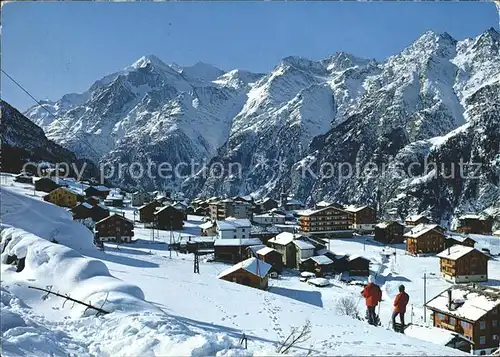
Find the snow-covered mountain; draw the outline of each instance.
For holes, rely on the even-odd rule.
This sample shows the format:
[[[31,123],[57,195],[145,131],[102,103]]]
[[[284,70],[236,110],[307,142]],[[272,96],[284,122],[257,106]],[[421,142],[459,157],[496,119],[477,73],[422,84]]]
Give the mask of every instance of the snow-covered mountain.
[[[341,201],[377,204],[384,215],[399,215],[428,209],[438,218],[447,219],[462,210],[482,210],[491,206],[498,194],[498,138],[498,86],[500,82],[500,34],[494,29],[489,29],[477,37],[459,41],[446,34],[427,32],[401,52],[381,62],[358,58],[346,53],[336,53],[324,60],[315,61],[299,57],[286,57],[266,75],[237,70],[226,72],[204,63],[188,67],[166,64],[154,56],[143,57],[131,66],[97,81],[86,93],[66,95],[57,102],[43,104],[60,119],[51,122],[38,107],[30,108],[26,115],[45,129],[47,136],[78,153],[106,163],[146,161],[175,163],[207,160],[227,164],[237,162],[241,164],[242,176],[228,170],[221,179],[219,173],[199,173],[183,181],[182,188],[190,194],[226,194],[249,193],[264,195],[285,191],[303,199],[316,200],[324,197]],[[465,161],[483,160],[486,165],[477,184],[462,180],[450,182],[431,177],[423,169],[410,179],[396,176],[398,166],[408,167],[413,161],[438,160],[449,162],[462,157],[456,152],[460,147]],[[385,165],[384,174],[375,175],[364,172],[349,178],[322,178],[312,175],[301,175],[306,168],[336,167],[340,162],[363,167],[369,164]],[[98,153],[93,155],[82,144],[82,139],[89,141]],[[141,180],[152,186],[162,186],[165,180]],[[135,183],[130,177],[122,177],[120,183]]]
[[[42,129],[36,125],[17,110],[4,101],[0,101],[1,111],[1,119],[0,126],[2,149],[2,171],[18,172],[22,167],[26,161],[37,162],[43,161],[55,163],[58,162],[75,162],[76,159],[73,153],[50,140],[46,137]]]

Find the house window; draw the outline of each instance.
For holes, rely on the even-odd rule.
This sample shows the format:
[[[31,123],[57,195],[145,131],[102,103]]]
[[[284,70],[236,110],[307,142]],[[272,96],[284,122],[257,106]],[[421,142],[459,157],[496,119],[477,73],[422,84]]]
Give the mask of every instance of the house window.
[[[482,345],[486,344],[486,337],[484,336],[480,336],[480,340],[479,344]]]
[[[470,328],[469,327],[469,323],[465,321],[461,321],[460,324],[464,329]]]
[[[498,326],[498,320],[492,320],[492,327],[494,327],[494,328]]]
[[[449,322],[450,325],[455,326],[456,324],[456,319],[452,317],[450,317]]]
[[[480,330],[482,330],[486,329],[486,322],[484,321],[480,321]]]
[[[443,320],[444,320],[444,314],[440,313],[438,313],[438,319]]]

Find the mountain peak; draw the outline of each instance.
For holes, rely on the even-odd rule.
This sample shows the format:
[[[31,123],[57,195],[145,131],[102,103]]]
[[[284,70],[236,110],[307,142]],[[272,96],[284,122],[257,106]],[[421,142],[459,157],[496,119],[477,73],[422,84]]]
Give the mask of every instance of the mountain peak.
[[[204,81],[212,81],[216,79],[226,72],[210,64],[198,60],[198,62],[191,66],[182,67],[181,73],[195,79],[200,79]]]
[[[170,67],[157,57],[157,56],[150,54],[151,55],[147,55],[143,56],[135,62],[133,63],[131,67],[136,68],[143,68],[150,64],[154,66],[165,67]]]

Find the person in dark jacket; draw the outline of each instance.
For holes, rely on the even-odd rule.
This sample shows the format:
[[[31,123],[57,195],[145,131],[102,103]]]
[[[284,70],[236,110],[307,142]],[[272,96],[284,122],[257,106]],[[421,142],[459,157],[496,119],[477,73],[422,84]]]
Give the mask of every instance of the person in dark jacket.
[[[396,326],[396,318],[399,314],[400,318],[401,326],[404,329],[405,324],[404,319],[404,315],[406,311],[406,307],[409,301],[409,295],[405,292],[405,288],[404,285],[400,285],[399,288],[399,294],[395,297],[394,304],[394,310],[392,316],[392,321],[394,330],[398,330]]]
[[[373,282],[373,277],[369,275],[368,283],[365,287],[361,293],[365,300],[367,308],[368,314],[368,323],[373,325],[377,325],[378,318],[376,314],[375,309],[378,304],[382,299],[382,292],[379,286]]]

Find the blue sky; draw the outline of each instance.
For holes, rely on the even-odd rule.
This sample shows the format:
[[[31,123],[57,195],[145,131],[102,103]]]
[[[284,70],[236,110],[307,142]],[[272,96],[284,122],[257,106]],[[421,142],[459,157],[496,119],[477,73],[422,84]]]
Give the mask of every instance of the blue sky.
[[[270,70],[285,56],[298,55],[314,59],[324,58],[337,51],[345,51],[361,57],[383,59],[403,49],[428,29],[449,33],[456,39],[476,36],[491,26],[498,29],[498,15],[493,3],[435,2],[414,3],[388,2],[218,2],[127,3],[81,2],[59,2],[45,3],[19,2],[2,5],[2,68],[18,81],[38,99],[56,100],[66,93],[85,91],[95,80],[131,64],[144,54],[154,54],[168,63],[175,62],[182,65],[190,65],[202,60],[226,70],[238,68],[261,72]],[[2,98],[22,110],[32,105],[32,100],[2,75]]]

